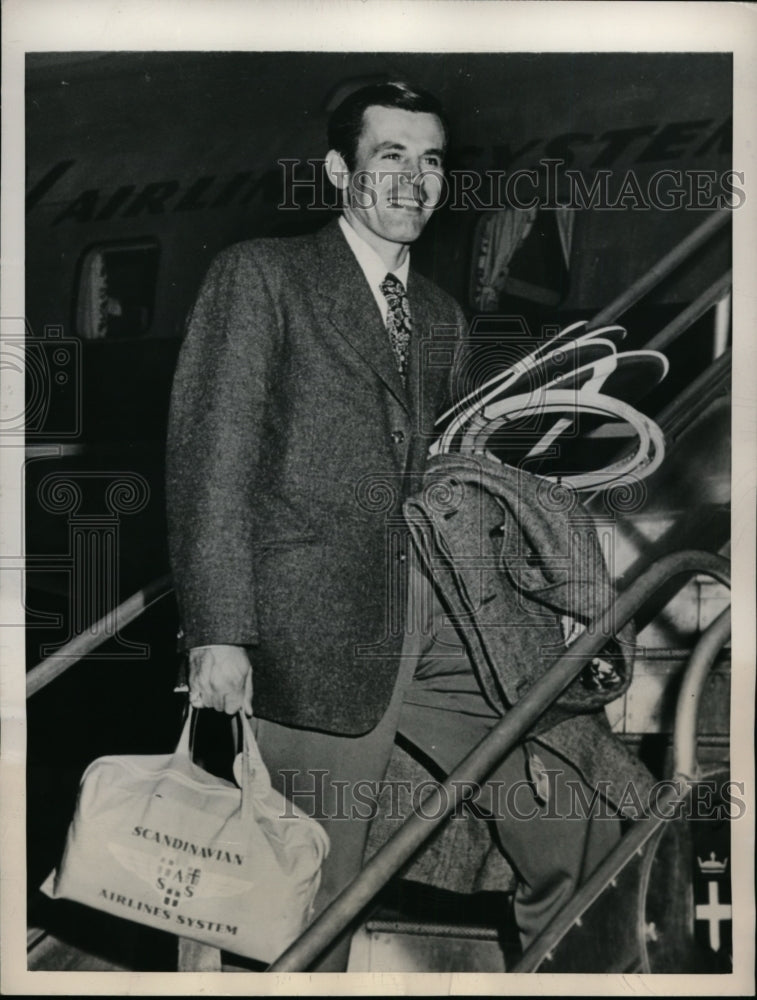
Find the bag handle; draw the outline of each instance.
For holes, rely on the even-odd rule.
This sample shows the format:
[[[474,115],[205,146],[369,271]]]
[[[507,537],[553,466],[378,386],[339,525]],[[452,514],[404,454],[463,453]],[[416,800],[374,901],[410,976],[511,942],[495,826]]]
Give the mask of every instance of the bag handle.
[[[175,751],[174,755],[191,761],[191,749],[194,739],[194,733],[197,717],[196,711],[192,706],[188,704],[188,710],[186,714],[184,723]]]
[[[242,761],[243,772],[241,776],[245,779],[241,782],[243,791],[247,787],[254,789],[255,794],[265,795],[271,788],[270,775],[260,752],[250,721],[243,710],[238,713],[243,736]]]
[[[265,796],[271,789],[270,775],[260,752],[250,721],[244,711],[240,711],[236,717],[242,732],[241,773],[239,783],[242,790],[243,805],[246,799]],[[176,748],[174,756],[191,763],[191,749],[199,711],[190,705]]]

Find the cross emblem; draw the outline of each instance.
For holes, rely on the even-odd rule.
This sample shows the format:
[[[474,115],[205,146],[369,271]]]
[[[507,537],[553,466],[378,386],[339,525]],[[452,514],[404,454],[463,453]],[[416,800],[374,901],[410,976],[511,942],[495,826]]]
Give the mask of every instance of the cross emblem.
[[[712,879],[708,883],[708,902],[704,904],[697,904],[695,910],[696,919],[709,921],[709,944],[713,951],[719,951],[721,943],[720,930],[720,921],[732,919],[732,908],[730,904],[724,904],[719,901],[719,894],[718,883]]]

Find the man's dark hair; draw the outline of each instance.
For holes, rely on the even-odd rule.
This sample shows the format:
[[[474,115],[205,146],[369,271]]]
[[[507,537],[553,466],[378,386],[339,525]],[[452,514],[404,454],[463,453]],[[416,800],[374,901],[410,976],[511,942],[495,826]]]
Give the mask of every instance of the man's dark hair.
[[[345,98],[332,113],[328,123],[328,148],[338,150],[351,172],[355,167],[358,142],[362,131],[364,112],[368,107],[378,106],[409,111],[434,114],[440,119],[443,128],[446,146],[449,132],[447,120],[440,102],[430,93],[403,82],[388,82],[362,87]]]

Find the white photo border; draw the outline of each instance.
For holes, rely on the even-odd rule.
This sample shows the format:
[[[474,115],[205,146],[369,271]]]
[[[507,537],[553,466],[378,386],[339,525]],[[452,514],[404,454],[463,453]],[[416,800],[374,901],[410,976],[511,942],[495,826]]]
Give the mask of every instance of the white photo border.
[[[366,51],[511,52],[729,52],[733,54],[735,111],[733,165],[745,174],[746,203],[733,219],[735,365],[733,372],[733,632],[732,753],[739,755],[739,780],[746,782],[747,815],[734,827],[733,860],[741,876],[733,888],[734,972],[726,976],[602,976],[431,974],[345,974],[338,975],[28,972],[26,968],[25,901],[25,704],[23,628],[23,617],[16,572],[0,580],[2,732],[2,992],[29,995],[244,995],[297,994],[338,995],[521,994],[658,995],[751,995],[754,990],[754,878],[755,498],[757,494],[757,334],[756,260],[757,151],[757,7],[736,3],[536,2],[438,0],[334,0],[330,2],[236,0],[7,0],[3,3],[2,104],[2,276],[0,317],[24,317],[24,55],[31,51],[178,50]],[[0,557],[23,553],[23,523],[18,486],[24,448],[0,448],[2,499]]]

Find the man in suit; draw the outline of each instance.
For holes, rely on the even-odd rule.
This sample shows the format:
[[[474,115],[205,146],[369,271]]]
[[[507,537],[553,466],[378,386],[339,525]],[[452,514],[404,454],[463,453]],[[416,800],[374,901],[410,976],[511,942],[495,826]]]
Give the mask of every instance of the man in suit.
[[[343,215],[312,236],[251,241],[232,246],[214,261],[197,299],[177,369],[171,407],[167,477],[170,548],[185,648],[189,654],[190,703],[255,716],[260,747],[276,785],[322,821],[332,841],[316,906],[321,909],[359,871],[368,823],[353,816],[357,784],[382,780],[397,729],[449,771],[497,720],[432,589],[412,560],[401,512],[402,501],[419,487],[436,416],[449,394],[450,370],[465,320],[453,299],[409,268],[409,251],[433,213],[448,134],[444,116],[436,99],[401,83],[366,87],[347,98],[331,116],[326,170],[343,197]],[[519,822],[505,831],[523,882],[516,910],[526,944],[573,889],[583,868],[595,864],[617,832],[591,834],[586,823],[556,837],[553,824]],[[495,777],[510,782],[523,779],[523,754],[518,752]],[[342,941],[318,968],[343,969],[347,944]]]

